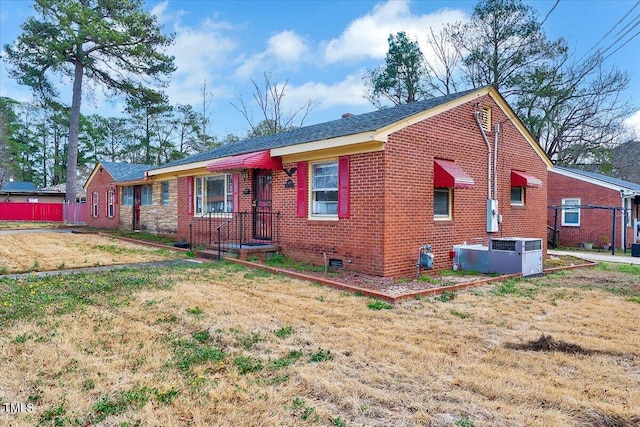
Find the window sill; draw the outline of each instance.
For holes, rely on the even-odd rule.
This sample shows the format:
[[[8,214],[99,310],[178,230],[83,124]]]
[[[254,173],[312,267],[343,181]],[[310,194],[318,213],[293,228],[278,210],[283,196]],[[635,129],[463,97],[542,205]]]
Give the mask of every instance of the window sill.
[[[333,222],[334,221],[338,221],[339,219],[337,215],[333,215],[329,216],[309,216],[307,219],[310,221],[329,221]]]
[[[440,219],[434,218],[434,224],[437,225],[452,225],[454,224],[454,220],[450,218],[444,218]]]

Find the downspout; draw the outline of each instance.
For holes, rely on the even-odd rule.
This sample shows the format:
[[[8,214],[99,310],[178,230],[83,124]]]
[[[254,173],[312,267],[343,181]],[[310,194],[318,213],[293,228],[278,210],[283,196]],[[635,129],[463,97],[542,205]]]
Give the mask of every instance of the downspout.
[[[500,125],[496,124],[494,128],[495,137],[494,146],[494,161],[493,165],[494,169],[493,175],[494,185],[494,189],[493,193],[495,198],[498,198],[498,159],[498,142],[500,129]]]
[[[485,141],[487,148],[487,160],[488,164],[487,171],[487,176],[488,194],[487,199],[490,200],[492,199],[491,182],[491,177],[492,163],[491,159],[492,157],[490,144],[480,121],[479,116],[479,111],[475,111],[474,114],[475,119],[484,141]]]

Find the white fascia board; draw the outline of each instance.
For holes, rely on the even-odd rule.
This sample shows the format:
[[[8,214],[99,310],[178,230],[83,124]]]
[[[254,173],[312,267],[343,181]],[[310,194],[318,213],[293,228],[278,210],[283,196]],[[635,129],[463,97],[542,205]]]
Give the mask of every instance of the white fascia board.
[[[270,153],[272,157],[298,154],[313,151],[324,150],[349,145],[374,141],[386,142],[388,137],[379,135],[377,132],[365,132],[362,133],[335,138],[320,140],[278,148],[271,149]]]
[[[163,168],[151,170],[148,171],[148,176],[153,176],[157,175],[166,174],[177,173],[192,170],[192,169],[205,168],[210,162],[221,160],[227,157],[213,159],[192,163],[187,163],[170,167]]]
[[[569,171],[554,168],[549,171],[557,174],[576,179],[605,188],[619,192],[621,189],[627,191],[635,193],[633,194],[638,194],[638,192],[628,187],[613,184],[597,179],[585,176],[581,174]]]

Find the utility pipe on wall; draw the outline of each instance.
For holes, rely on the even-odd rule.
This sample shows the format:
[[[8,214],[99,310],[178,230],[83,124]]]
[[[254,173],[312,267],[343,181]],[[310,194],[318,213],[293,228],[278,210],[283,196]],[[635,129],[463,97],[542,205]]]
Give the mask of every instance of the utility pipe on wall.
[[[492,162],[491,158],[492,156],[491,151],[491,147],[485,132],[480,121],[479,116],[480,112],[475,110],[474,115],[475,119],[482,136],[486,144],[487,148],[487,160],[488,164],[487,171],[487,178],[488,192],[487,199],[492,199],[491,184],[491,178]]]
[[[494,164],[493,162],[494,170],[493,175],[494,189],[493,193],[495,198],[498,199],[498,142],[500,129],[500,125],[496,124],[494,128],[495,139],[494,142]]]

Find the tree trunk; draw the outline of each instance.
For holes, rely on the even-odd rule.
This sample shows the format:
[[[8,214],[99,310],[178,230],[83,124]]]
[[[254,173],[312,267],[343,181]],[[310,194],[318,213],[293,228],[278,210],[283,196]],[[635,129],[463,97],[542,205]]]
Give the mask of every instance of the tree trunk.
[[[68,149],[66,183],[66,198],[67,202],[76,203],[76,186],[77,178],[76,173],[77,169],[78,147],[79,123],[82,89],[83,69],[83,65],[79,61],[75,63],[75,69],[73,85],[72,101],[70,119]]]

